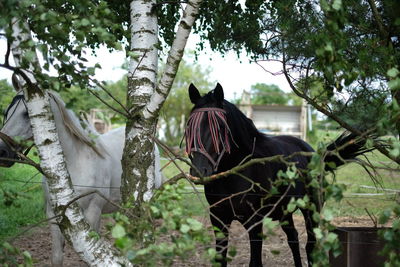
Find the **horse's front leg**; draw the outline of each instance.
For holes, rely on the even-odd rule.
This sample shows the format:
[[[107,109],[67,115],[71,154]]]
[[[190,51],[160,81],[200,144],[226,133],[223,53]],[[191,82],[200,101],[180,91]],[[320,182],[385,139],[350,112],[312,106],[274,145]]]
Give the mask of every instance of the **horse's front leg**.
[[[286,219],[288,223],[289,224],[284,224],[281,226],[287,237],[289,247],[290,247],[293,256],[295,267],[302,267],[301,257],[300,252],[299,244],[298,233],[295,227],[293,219],[292,214],[289,214]]]
[[[250,241],[250,248],[251,256],[249,266],[252,267],[258,267],[262,266],[262,246],[263,242],[262,235],[262,223],[258,222],[254,223],[256,224],[249,224],[245,225],[245,227],[248,232],[249,237]]]
[[[216,239],[216,250],[218,254],[216,258],[216,262],[220,264],[221,267],[226,267],[227,265],[227,252],[228,248],[229,228],[232,221],[230,218],[221,218],[214,216],[211,211],[210,218],[211,222],[213,227],[214,227],[214,232]]]
[[[50,223],[50,227],[52,242],[52,251],[51,260],[52,266],[56,267],[63,266],[63,256],[65,241],[64,236],[63,236],[59,227],[56,223],[55,219],[51,219],[49,223]],[[53,218],[55,215],[50,204],[48,199],[46,199],[46,210],[47,218]]]
[[[84,215],[86,219],[94,231],[98,232],[100,231],[101,217],[103,207],[105,204],[105,200],[101,197],[97,195],[94,195],[90,201],[88,206],[84,211]]]
[[[308,266],[312,266],[312,253],[314,249],[316,240],[313,230],[313,229],[318,227],[318,224],[313,220],[312,215],[312,211],[311,211],[307,209],[300,209],[303,214],[306,226],[307,232],[307,238],[306,251],[308,263]]]

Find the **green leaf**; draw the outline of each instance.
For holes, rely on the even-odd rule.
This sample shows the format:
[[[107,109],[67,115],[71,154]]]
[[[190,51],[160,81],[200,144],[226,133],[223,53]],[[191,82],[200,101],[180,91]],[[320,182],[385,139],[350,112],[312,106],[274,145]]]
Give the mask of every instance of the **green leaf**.
[[[33,266],[33,263],[31,255],[28,251],[23,251],[23,253],[22,253],[25,263],[24,261],[24,266]]]
[[[293,198],[292,198],[287,207],[287,211],[290,213],[291,213],[295,210],[297,206],[296,203]]]
[[[293,179],[296,177],[296,172],[291,170],[288,170],[286,173],[288,178],[292,180]]]
[[[388,83],[389,88],[392,90],[396,90],[400,89],[400,78],[395,78],[397,79],[390,80]]]
[[[46,21],[47,17],[47,13],[42,13],[40,16],[40,20],[45,21]]]
[[[98,234],[96,231],[90,231],[89,233],[89,237],[93,238],[97,240],[101,239],[100,238],[99,232]]]
[[[333,213],[331,209],[327,208],[326,207],[323,211],[323,215],[325,220],[330,221],[332,220],[334,216],[333,217]]]
[[[91,22],[87,19],[85,18],[81,20],[81,25],[84,26],[88,26],[90,23]]]
[[[271,253],[274,255],[279,255],[280,253],[280,251],[278,250],[271,250]]]
[[[306,206],[306,204],[304,200],[302,199],[297,199],[296,202],[297,206],[301,208],[305,208]]]
[[[337,234],[330,232],[329,232],[326,238],[326,240],[327,242],[332,244],[336,242],[337,238]]]
[[[332,5],[332,8],[337,11],[341,9],[342,5],[342,1],[340,0],[335,0]]]
[[[180,232],[184,233],[188,233],[190,230],[190,229],[189,225],[185,224],[182,224],[180,228]]]
[[[314,212],[312,216],[312,218],[315,222],[319,222],[320,220],[320,214],[316,212]]]
[[[120,224],[116,224],[113,228],[111,232],[112,237],[117,238],[121,238],[125,236],[126,234],[125,228],[121,225]]]
[[[203,228],[203,224],[196,220],[191,218],[187,218],[189,219],[185,220],[189,223],[190,227],[193,231],[198,231],[202,229]]]
[[[234,247],[230,247],[229,252],[228,250],[228,255],[233,258],[234,257],[236,256],[237,252],[236,248]]]
[[[24,55],[25,59],[29,61],[29,62],[33,61],[36,56],[36,55],[35,51],[29,50],[27,50]]]
[[[392,78],[394,78],[398,76],[399,74],[399,70],[396,68],[394,67],[392,68],[387,71],[387,75]]]
[[[316,238],[318,239],[322,239],[323,235],[321,229],[317,228],[314,228],[313,231],[315,235]]]
[[[95,73],[95,68],[93,67],[88,67],[87,69],[87,73],[90,75],[94,75]]]
[[[391,216],[391,210],[387,209],[385,210],[381,213],[381,214],[379,218],[379,222],[380,224],[384,224],[387,223]]]

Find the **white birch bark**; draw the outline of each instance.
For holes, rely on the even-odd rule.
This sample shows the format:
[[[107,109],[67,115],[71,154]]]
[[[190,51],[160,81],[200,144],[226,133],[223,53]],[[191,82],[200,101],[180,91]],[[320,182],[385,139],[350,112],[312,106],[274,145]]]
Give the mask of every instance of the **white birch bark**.
[[[39,152],[41,167],[47,179],[52,207],[56,215],[62,215],[57,220],[64,235],[69,242],[73,245],[74,249],[80,256],[83,260],[91,266],[121,266],[119,265],[131,266],[131,264],[126,258],[118,256],[114,249],[109,243],[102,239],[98,240],[90,237],[91,228],[85,220],[82,212],[76,201],[74,201],[75,195],[72,187],[69,173],[68,173],[63,152],[58,137],[55,122],[50,108],[49,95],[45,92],[39,91],[39,86],[33,74],[33,71],[40,71],[39,64],[37,56],[30,65],[28,70],[23,71],[26,75],[27,80],[22,80],[26,102],[31,123],[34,140]],[[20,47],[22,42],[32,39],[27,24],[19,21],[14,21],[13,26],[13,33],[12,52],[14,56],[16,67],[21,67],[21,62],[24,52]]]
[[[122,163],[123,170],[121,191],[124,203],[133,198],[135,207],[140,206],[142,201],[147,201],[151,198],[154,187],[154,156],[153,151],[154,143],[152,139],[155,135],[159,110],[164,102],[170,90],[182,57],[186,43],[200,6],[201,0],[192,0],[187,3],[168,57],[165,71],[158,86],[156,81],[158,53],[157,49],[158,43],[158,27],[157,18],[153,8],[156,4],[156,0],[132,0],[131,5],[131,51],[135,53],[136,57],[131,58],[128,80],[128,92],[127,101],[131,116],[127,122],[125,146]]]
[[[169,52],[165,69],[158,84],[156,92],[151,96],[151,99],[144,111],[144,117],[149,118],[153,116],[158,116],[158,112],[161,108],[167,97],[171,88],[179,66],[181,60],[183,56],[185,47],[191,31],[193,25],[195,21],[198,14],[200,5],[203,0],[193,0],[188,2],[184,11],[179,25],[177,31],[176,36],[171,47]]]
[[[151,198],[154,187],[154,180],[155,166],[153,149],[154,143],[151,138],[155,133],[156,121],[148,120],[146,121],[140,113],[154,92],[156,83],[158,52],[157,46],[158,42],[158,23],[156,15],[152,8],[156,4],[156,0],[133,0],[130,5],[131,15],[131,51],[135,56],[131,57],[128,79],[128,88],[127,99],[128,107],[131,117],[127,120],[125,146],[122,159],[122,165],[123,169],[121,191],[124,204],[134,198],[135,208],[140,209],[141,202],[147,201]]]

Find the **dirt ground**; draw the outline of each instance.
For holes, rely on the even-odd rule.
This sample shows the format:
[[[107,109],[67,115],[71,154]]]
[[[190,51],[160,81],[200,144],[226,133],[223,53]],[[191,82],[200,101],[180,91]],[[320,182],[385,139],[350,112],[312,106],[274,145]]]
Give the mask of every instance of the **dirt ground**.
[[[13,244],[22,250],[29,251],[33,258],[35,265],[40,267],[51,266],[50,262],[51,252],[51,241],[49,227],[37,228],[32,232],[17,239]],[[279,229],[276,234],[264,241],[263,248],[263,263],[267,266],[273,266],[280,267],[293,266],[293,262],[291,253],[286,241],[286,237],[282,230]],[[247,266],[249,261],[250,254],[248,237],[244,229],[238,222],[232,224],[230,232],[230,245],[234,245],[237,250],[237,254],[229,266]],[[339,226],[366,226],[373,227],[372,221],[367,217],[352,218],[348,217],[342,217],[334,219],[334,225]],[[82,267],[87,265],[80,260],[78,256],[69,245],[66,245],[64,257],[64,266],[69,267]],[[303,262],[306,262],[305,245],[306,235],[302,217],[295,215],[295,223],[298,231],[301,244],[301,251]],[[211,266],[199,257],[198,259],[192,258],[186,262],[178,262],[173,266]],[[279,254],[274,254],[270,251],[279,251]]]

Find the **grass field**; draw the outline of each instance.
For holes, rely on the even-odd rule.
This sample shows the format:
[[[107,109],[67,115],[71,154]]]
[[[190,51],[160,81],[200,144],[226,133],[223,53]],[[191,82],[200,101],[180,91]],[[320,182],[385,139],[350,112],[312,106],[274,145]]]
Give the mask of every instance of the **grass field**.
[[[35,175],[38,172],[32,167],[20,165],[16,165],[10,169],[0,168],[0,241],[14,236],[21,231],[25,227],[36,223],[45,218],[44,207],[44,200],[41,185],[41,175]],[[343,167],[338,170],[335,178],[336,182],[344,184],[347,186],[345,197],[340,203],[329,201],[326,205],[334,210],[337,216],[367,216],[366,207],[371,214],[376,216],[387,207],[395,204],[396,195],[392,194],[367,196],[358,194],[373,193],[385,193],[379,187],[400,190],[400,172],[396,172],[383,169],[377,170],[378,174],[378,184],[374,183],[365,170],[357,164],[353,163]],[[181,180],[187,189],[182,201],[181,205],[196,215],[205,215],[205,207],[206,203],[205,198],[202,192],[196,193],[188,182]],[[382,167],[394,167],[394,165],[390,166],[389,160],[379,153],[368,153],[368,159],[375,165]],[[173,176],[179,172],[171,163],[163,171],[167,179]],[[9,195],[16,193],[20,195],[12,204],[8,203]],[[373,189],[367,188],[364,186],[377,187],[378,189]],[[201,191],[202,187],[197,185],[197,188]],[[164,165],[167,161],[163,160]]]
[[[14,236],[21,231],[23,227],[39,222],[45,218],[43,193],[41,185],[42,176],[31,166],[17,164],[10,168],[0,168],[0,241],[6,239],[4,238]]]
[[[344,199],[339,203],[331,201],[327,203],[328,207],[332,207],[337,216],[351,216],[368,215],[367,211],[372,214],[377,215],[384,210],[384,209],[394,205],[396,201],[400,201],[400,170],[397,166],[397,171],[389,170],[391,168],[396,168],[395,164],[390,162],[386,157],[378,152],[367,153],[368,160],[375,166],[382,169],[376,169],[376,180],[373,180],[364,169],[363,167],[355,163],[348,164],[348,165],[339,169],[336,173],[336,182],[339,183],[345,184],[347,188]],[[385,190],[382,189],[396,190],[399,192]]]

